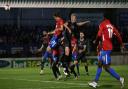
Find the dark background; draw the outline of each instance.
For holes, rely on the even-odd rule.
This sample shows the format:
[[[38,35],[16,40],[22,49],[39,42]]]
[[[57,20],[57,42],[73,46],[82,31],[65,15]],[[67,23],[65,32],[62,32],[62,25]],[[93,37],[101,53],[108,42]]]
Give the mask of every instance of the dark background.
[[[92,43],[92,42],[95,38],[98,30],[98,26],[100,22],[103,18],[103,14],[105,13],[109,16],[111,21],[117,28],[121,34],[124,43],[128,43],[128,9],[84,9],[74,8],[76,9],[68,8],[61,9],[57,8],[53,9],[53,8],[28,8],[11,8],[11,10],[10,11],[6,11],[4,8],[0,8],[0,57],[32,57],[39,56],[41,55],[36,55],[35,56],[34,51],[41,46],[42,42],[42,33],[44,30],[49,31],[53,30],[55,25],[55,22],[52,16],[55,12],[60,12],[65,21],[69,20],[71,12],[72,13],[76,13],[78,17],[78,22],[81,21],[89,20],[92,22],[91,23],[84,26],[80,27],[81,31],[85,31],[84,32],[88,41],[88,49],[89,53],[95,52],[95,48],[96,48]],[[118,52],[120,51],[120,47],[117,41],[118,40],[113,40],[114,46],[114,52]]]

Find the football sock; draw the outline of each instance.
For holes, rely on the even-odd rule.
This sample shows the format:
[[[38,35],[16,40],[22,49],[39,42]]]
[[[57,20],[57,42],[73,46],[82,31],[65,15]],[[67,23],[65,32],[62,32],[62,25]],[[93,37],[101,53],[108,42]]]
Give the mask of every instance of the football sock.
[[[98,67],[97,72],[95,77],[95,81],[98,82],[100,76],[102,71],[102,67]]]

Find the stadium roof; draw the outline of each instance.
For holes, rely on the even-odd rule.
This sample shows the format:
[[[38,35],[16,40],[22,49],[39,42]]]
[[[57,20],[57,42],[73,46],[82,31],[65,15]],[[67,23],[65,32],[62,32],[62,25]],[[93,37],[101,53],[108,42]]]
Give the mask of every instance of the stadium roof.
[[[9,3],[10,7],[15,8],[22,8],[20,7],[27,8],[128,8],[128,0],[0,0],[0,7],[4,7],[7,3],[8,5]]]

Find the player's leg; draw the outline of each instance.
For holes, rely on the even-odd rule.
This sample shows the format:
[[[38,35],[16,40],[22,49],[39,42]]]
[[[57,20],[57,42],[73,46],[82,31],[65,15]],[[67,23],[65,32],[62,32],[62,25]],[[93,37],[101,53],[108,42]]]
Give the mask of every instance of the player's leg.
[[[50,52],[49,55],[49,60],[48,60],[50,64],[50,68],[52,68],[53,59],[52,54],[52,52]]]
[[[68,68],[66,64],[66,61],[64,59],[65,53],[63,54],[61,54],[59,60],[62,64],[64,75],[66,75],[67,77],[68,73],[67,72]]]
[[[44,65],[49,56],[49,55],[51,51],[50,47],[48,46],[45,53],[42,58],[41,65],[41,69],[40,74],[44,74]]]
[[[90,86],[94,88],[96,88],[98,86],[98,82],[102,71],[102,62],[100,61],[98,61],[98,66],[96,74],[94,81],[93,81],[89,83],[88,82],[89,86]]]
[[[98,57],[98,66],[95,78],[93,82],[88,83],[89,85],[90,86],[94,88],[95,88],[99,85],[96,83],[98,83],[100,76],[102,72],[102,64],[103,66],[102,61],[102,57],[104,53],[105,52],[101,51],[99,56]]]
[[[56,64],[53,60],[52,66],[52,70],[54,75],[56,79],[58,78],[56,70]]]
[[[77,79],[77,75],[75,71],[75,65],[76,64],[72,63],[70,65],[71,74],[72,72],[75,78],[76,79]]]
[[[45,55],[46,57],[46,52],[42,58],[41,63],[41,68],[40,75],[44,74],[44,65],[46,60]]]
[[[87,59],[85,53],[84,54],[84,58],[83,56],[84,60],[83,58],[85,68],[86,74],[89,76],[88,64]]]
[[[69,44],[67,44],[66,46],[65,44],[65,49],[64,62],[63,66],[64,68],[64,74],[69,75],[70,75],[70,73],[68,69],[68,63],[70,59],[70,51]]]
[[[86,76],[87,74],[89,77],[88,65],[87,61],[84,62],[84,67],[86,72]]]
[[[76,65],[77,72],[78,76],[80,76],[79,67],[79,61]]]
[[[78,62],[77,66],[76,64],[77,72],[78,76],[80,76],[79,68],[80,64],[79,65],[81,58],[82,60],[82,56],[81,53],[79,53],[77,58]]]
[[[73,52],[75,53],[72,53],[72,55],[73,63],[71,63],[70,68],[71,69],[71,73],[73,73],[75,77],[75,79],[78,79],[77,73],[75,71],[75,67],[78,63],[77,58],[77,53]]]
[[[106,54],[104,58],[105,62],[104,60],[104,66],[103,66],[106,71],[115,78],[121,82],[122,88],[124,85],[124,78],[122,78],[116,73],[114,69],[110,67],[111,61],[111,56],[110,58],[111,51],[106,51]]]
[[[61,77],[62,77],[58,67],[57,65],[59,60],[58,53],[57,49],[53,49],[53,66],[52,66],[54,77],[55,75],[55,79],[56,77],[58,81]],[[57,75],[58,76],[56,76],[56,75]]]
[[[89,75],[88,68],[87,58],[86,57],[85,52],[81,52],[83,53],[80,53],[81,57],[80,59],[82,60],[80,61],[84,63],[84,67],[87,75]]]
[[[102,72],[102,61],[98,61],[98,66],[95,78],[95,80],[93,81],[98,82],[99,80],[100,76]]]

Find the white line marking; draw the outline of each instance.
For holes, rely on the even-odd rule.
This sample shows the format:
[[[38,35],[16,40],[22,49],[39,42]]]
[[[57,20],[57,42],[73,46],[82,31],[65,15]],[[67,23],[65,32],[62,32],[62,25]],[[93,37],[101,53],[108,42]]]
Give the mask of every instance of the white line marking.
[[[12,80],[16,80],[25,81],[34,82],[38,82],[51,83],[64,84],[70,85],[83,86],[87,86],[89,84],[79,83],[66,83],[66,80],[65,82],[61,82],[51,81],[47,81],[35,80],[23,79],[10,78],[0,78],[1,79],[9,80],[7,79]]]
[[[41,81],[42,80],[16,79],[16,78],[0,78],[0,79],[8,80],[9,79],[10,80],[28,81],[28,82],[43,82],[43,83],[56,83],[57,84],[73,85],[73,86],[70,86],[70,87],[88,87],[88,84],[87,83],[66,83],[66,81],[65,82],[56,82],[56,81]],[[102,85],[114,85],[114,86],[118,86],[119,84],[115,82],[115,83],[102,83],[102,84],[100,84],[101,87]],[[64,88],[69,88],[69,86],[68,87],[64,87]],[[54,88],[54,87],[50,87],[50,88]],[[58,87],[58,89],[60,89],[60,87]],[[57,88],[56,86],[55,88]],[[49,87],[48,87],[49,88]],[[61,88],[62,88],[62,87]]]

